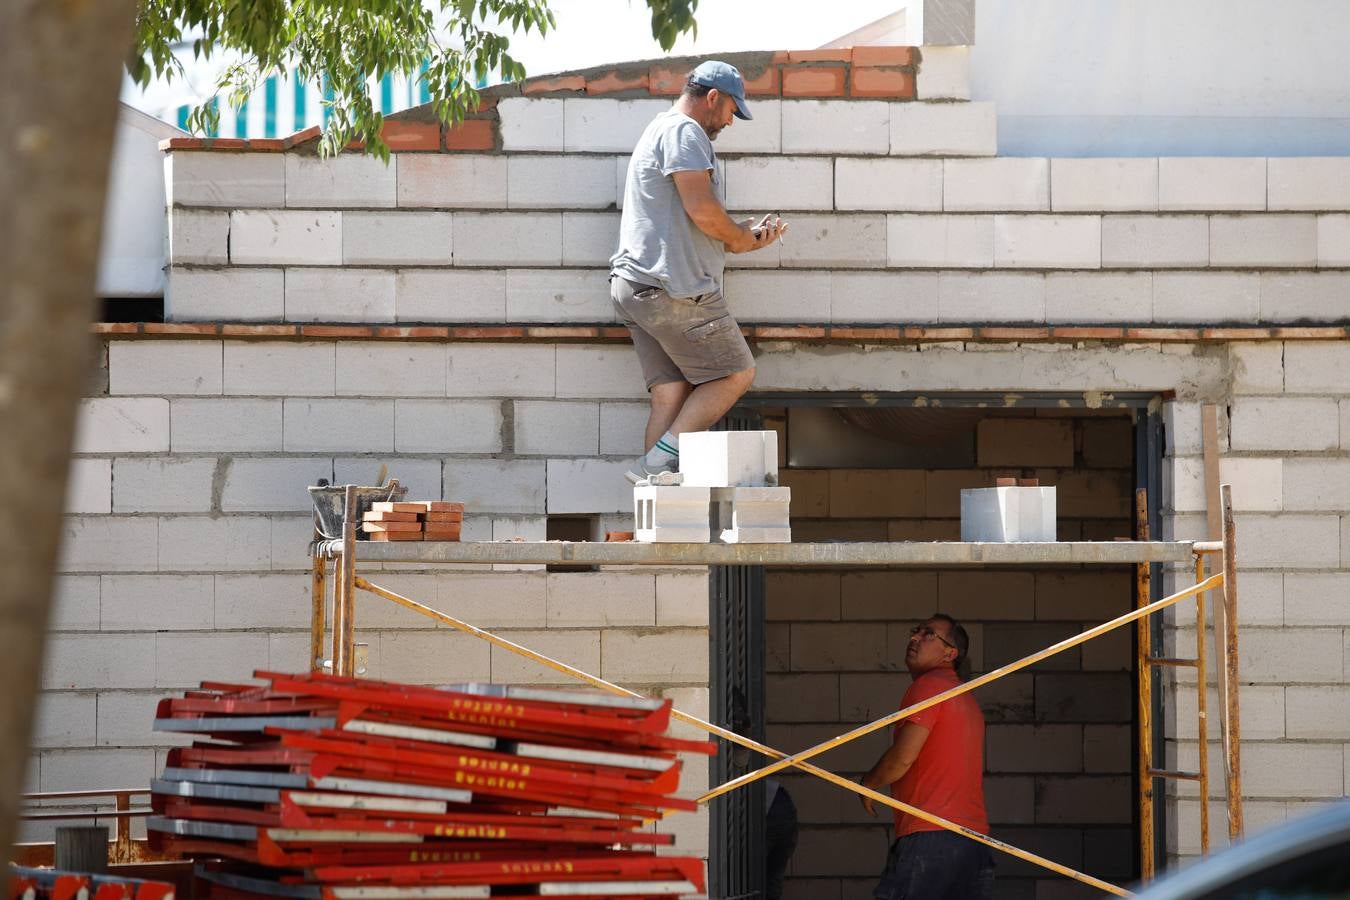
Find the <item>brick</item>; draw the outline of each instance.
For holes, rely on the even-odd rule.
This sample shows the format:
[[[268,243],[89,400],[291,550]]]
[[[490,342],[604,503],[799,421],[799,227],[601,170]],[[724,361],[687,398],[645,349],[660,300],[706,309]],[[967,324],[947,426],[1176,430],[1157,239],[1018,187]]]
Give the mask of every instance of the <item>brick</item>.
[[[752,211],[793,210],[830,210],[833,204],[832,160],[804,157],[748,157],[727,162],[726,185],[727,205],[730,209]],[[795,232],[795,217],[789,217]]]
[[[1035,582],[1030,573],[1014,572],[940,572],[937,579],[937,609],[963,622],[986,619],[1003,619],[1007,620],[1030,619],[1034,618]]]
[[[461,209],[500,208],[507,204],[508,164],[506,157],[468,154],[441,155],[437,154],[401,154],[395,158],[398,178],[397,204],[401,207],[428,207]]]
[[[1038,786],[1037,823],[1052,824],[1091,823],[1131,823],[1135,798],[1129,776],[1065,777],[1051,777],[1043,779]]]
[[[391,207],[395,205],[397,173],[395,158],[387,164],[380,159],[362,154],[346,153],[325,158],[296,154],[285,154],[285,205],[289,207],[352,208]]]
[[[670,108],[668,101],[659,99],[618,100],[607,99],[569,98],[564,101],[564,149],[570,152],[597,152],[630,153],[645,129],[654,117]]]
[[[155,686],[169,688],[196,687],[202,680],[217,680],[233,682],[249,679],[255,669],[268,667],[268,642],[266,634],[253,634],[218,632],[213,634],[156,634],[154,640]]]
[[[1207,211],[1262,210],[1266,208],[1266,160],[1261,158],[1242,158],[1167,157],[1158,159],[1159,179],[1159,210],[1203,210]]]
[[[615,251],[619,229],[619,215],[609,213],[576,213],[564,212],[562,216],[562,265],[570,266],[608,266],[608,261]]]
[[[270,265],[281,264],[336,265],[342,263],[342,212],[285,210],[235,210],[230,216],[230,258],[233,263],[241,265]]]
[[[283,425],[283,445],[287,452],[321,451],[392,452],[394,447],[394,405],[392,400],[336,399],[313,399],[287,398],[284,402]]]
[[[1204,216],[1106,216],[1102,218],[1101,253],[1103,266],[1115,268],[1155,268],[1204,267],[1209,264],[1209,218]]]
[[[342,261],[344,265],[402,265],[407,264],[448,265],[452,257],[452,219],[450,213],[428,212],[376,212],[348,211],[343,214],[342,245]]]
[[[776,98],[751,100],[753,119],[748,121],[737,118],[718,137],[716,148],[719,154],[748,153],[761,153],[776,154],[782,152],[782,102]]]
[[[649,573],[638,572],[552,573],[548,575],[547,623],[551,627],[636,627],[656,625],[656,607],[655,576]]]
[[[512,514],[541,514],[545,512],[545,462],[540,460],[455,459],[446,461],[444,476],[444,495],[465,502],[466,508],[481,512]]]
[[[601,632],[593,630],[525,631],[512,634],[512,639],[550,657],[588,672],[598,672],[601,665]],[[509,684],[564,684],[573,689],[576,683],[565,676],[536,662],[496,646],[491,646],[491,675],[493,682]]]
[[[126,458],[113,461],[113,511],[118,513],[139,512],[207,512],[211,510],[213,479],[217,471],[217,459],[211,458],[181,459]]]
[[[627,461],[614,462],[591,459],[562,460],[553,458],[547,462],[548,479],[547,510],[550,514],[583,513],[628,512],[633,509],[633,495],[623,474],[628,465]]]
[[[1273,157],[1267,160],[1268,182],[1268,208],[1272,210],[1325,210],[1342,211],[1350,208],[1350,162],[1341,157],[1299,157],[1281,158]]]
[[[1298,510],[1306,507],[1290,506],[1282,501],[1282,496],[1288,496],[1288,488],[1282,488],[1284,468],[1294,460],[1225,457],[1220,460],[1220,482],[1232,484],[1234,509],[1245,511],[1277,511],[1283,508]],[[1206,507],[1203,460],[1197,458],[1178,459],[1173,469],[1172,488],[1173,508],[1177,510],[1203,512]]]
[[[541,99],[505,97],[498,102],[497,110],[499,116],[503,150],[510,151],[562,151],[564,147],[564,101],[560,99]]]
[[[940,322],[1040,322],[1045,320],[1045,277],[1039,274],[1021,273],[968,273],[944,272],[939,274],[938,289],[938,310]]]
[[[1150,321],[1152,313],[1152,273],[1113,273],[1075,272],[1047,274],[1045,284],[1045,321],[1050,324],[1103,323],[1137,323]]]
[[[1255,322],[1259,307],[1259,277],[1253,273],[1211,272],[1160,272],[1153,273],[1153,322],[1173,323]]]
[[[1233,450],[1331,450],[1338,446],[1339,422],[1336,401],[1329,398],[1240,398],[1231,406],[1232,428],[1231,442]]]
[[[170,208],[168,215],[168,235],[167,260],[170,265],[223,265],[228,263],[230,214],[222,211],[189,210]]]
[[[75,458],[71,460],[67,479],[64,512],[78,514],[107,514],[111,512],[112,484],[112,459],[97,459]]]
[[[887,210],[920,212],[941,210],[943,185],[942,163],[937,160],[873,159],[842,158],[835,160],[835,207],[842,210]]]
[[[351,322],[355,323],[390,322],[394,320],[394,276],[392,272],[372,269],[337,269],[333,270],[298,268],[287,270],[285,286],[286,320],[298,322]]]
[[[650,408],[649,404],[627,403],[603,403],[599,409],[599,452],[603,455],[619,455],[630,456],[645,453],[645,427],[649,418]]]
[[[1075,159],[1057,158],[1050,161],[1051,208],[1057,212],[1149,211],[1158,209],[1158,160],[1150,158],[1093,158]]]
[[[143,631],[150,622],[156,631],[188,630],[210,630],[214,625],[214,578],[210,575],[106,575],[102,577],[101,631]]]
[[[74,449],[75,453],[112,453],[163,452],[168,450],[169,438],[169,401],[164,398],[98,398],[82,400],[77,410]]]
[[[791,669],[798,672],[827,671],[867,671],[901,668],[902,658],[892,659],[888,657],[885,630],[870,624],[840,623],[794,623],[791,627]]]
[[[820,572],[772,571],[765,576],[765,621],[839,621],[841,617],[841,579],[838,573]]]
[[[791,240],[782,247],[782,266],[789,267],[877,268],[884,265],[886,241],[886,218],[880,215],[855,215],[799,216],[792,219]]]
[[[910,686],[911,678],[907,671],[879,673],[841,673],[839,677],[840,719],[846,722],[869,722],[896,711],[906,689]]]
[[[509,322],[561,323],[566,322],[613,322],[618,318],[609,294],[608,273],[603,270],[549,270],[509,269],[506,274],[506,317]]]
[[[396,399],[395,404],[395,450],[400,453],[499,453],[502,448],[501,430],[502,420],[501,404],[494,401],[435,400]]]
[[[1035,718],[1040,722],[1128,723],[1132,720],[1136,702],[1136,696],[1128,673],[1081,673],[1072,671],[1035,674]],[[986,639],[991,655],[999,645],[992,627],[986,627]],[[986,662],[991,669],[1003,661],[990,657]],[[1070,650],[1050,659],[1072,656],[1075,652]],[[1042,647],[1049,645],[1050,641],[1042,641]],[[1061,633],[1060,640],[1070,635]]]
[[[279,207],[283,205],[285,185],[285,164],[282,155],[271,154],[193,152],[178,151],[166,156],[165,168],[168,206],[222,207],[227,208],[250,207]]]
[[[923,100],[945,99],[970,100],[969,46],[950,46],[928,46],[923,48],[923,57],[919,67],[917,82],[917,96]]]
[[[944,210],[957,212],[1000,211],[1045,211],[1049,209],[1049,160],[1033,158],[976,159],[944,159]]]
[[[1101,268],[1102,220],[1097,216],[1033,216],[999,215],[993,217],[994,266],[1002,268],[1071,268],[1082,269]]]
[[[514,409],[515,452],[519,454],[591,455],[599,453],[599,429],[600,409],[597,403],[560,401],[515,401]]]
[[[1350,344],[1338,342],[1300,342],[1292,341],[1285,344],[1284,362],[1285,372],[1285,389],[1290,392],[1305,393],[1350,393]]]
[[[449,394],[461,397],[550,397],[554,395],[555,377],[555,356],[557,348],[548,345],[476,344],[450,344],[448,357],[449,371]]]
[[[205,395],[220,394],[222,390],[222,351],[220,341],[111,341],[108,345],[109,392],[114,395],[125,394],[180,395],[185,394]]]
[[[1245,267],[1311,267],[1317,264],[1317,221],[1314,215],[1297,215],[1222,216],[1210,216],[1210,264],[1216,266]]]
[[[1339,744],[1244,742],[1242,750],[1243,793],[1256,797],[1303,797],[1340,798],[1344,790],[1343,746]]]
[[[561,214],[556,212],[503,214],[465,213],[454,216],[455,265],[559,265],[561,261]]]
[[[160,518],[158,536],[159,569],[169,571],[238,571],[267,570],[271,564],[271,523],[268,518],[256,516],[220,516],[216,517],[171,516]]]
[[[850,97],[867,97],[914,100],[916,89],[914,73],[895,68],[862,68],[854,67],[850,73],[849,86]]]
[[[527,208],[604,209],[614,204],[616,171],[612,161],[606,157],[582,156],[515,156],[508,160],[508,207],[515,209]]]
[[[400,269],[395,276],[394,299],[396,319],[401,322],[503,322],[506,317],[506,276],[504,272],[488,270]]]
[[[635,353],[630,348],[579,344],[559,344],[557,348],[557,369],[556,396],[563,398],[646,398],[647,394]]]
[[[337,380],[335,393],[339,396],[419,396],[442,397],[446,396],[447,352],[445,345],[433,343],[342,342],[336,345]]]
[[[765,714],[768,720],[776,723],[838,721],[840,700],[839,675],[830,673],[826,674],[780,674],[767,676]]]
[[[1239,516],[1239,527],[1246,529],[1243,538],[1243,565],[1255,568],[1318,568],[1335,567],[1339,561],[1339,523],[1334,515],[1296,515],[1286,514],[1278,516],[1246,514]]]
[[[997,153],[997,126],[994,103],[989,102],[943,103],[920,103],[892,104],[890,112],[890,132],[889,153],[894,156],[959,156],[992,157]],[[918,90],[922,93],[924,79],[920,73]]]
[[[925,480],[922,471],[871,469],[865,470],[834,469],[830,471],[830,515],[835,518],[922,517],[924,506]]]
[[[176,453],[213,452],[255,452],[278,451],[282,446],[282,405],[280,400],[214,400],[174,399],[170,405],[171,433],[171,449]]]
[[[106,688],[111,685],[130,689],[152,687],[154,678],[154,636],[146,634],[124,635],[58,635],[48,637],[43,663],[41,684],[44,689]]]
[[[308,512],[313,508],[306,487],[317,484],[320,478],[333,481],[332,462],[326,458],[288,458],[282,459],[238,458],[233,460],[226,474],[220,500],[220,507],[223,512],[265,512],[280,511]]]
[[[624,684],[639,683],[691,683],[705,686],[708,679],[708,633],[701,629],[682,629],[665,631],[635,632],[615,629],[601,631],[601,677]]]
[[[336,370],[335,343],[225,341],[223,346],[224,392],[229,395],[280,396],[292,395],[331,396],[335,393]]]
[[[851,155],[870,154],[887,154],[889,147],[890,104],[879,101],[830,101],[810,100],[790,101],[782,102],[782,149],[784,153],[847,153]],[[790,80],[785,76],[785,97]]]
[[[1350,289],[1350,276],[1342,272],[1301,272],[1295,273],[1261,272],[1260,277],[1260,318],[1266,322],[1336,322],[1341,320],[1346,291]]]
[[[709,575],[703,568],[673,573],[660,573],[655,576],[656,604],[656,624],[661,627],[684,626],[706,628],[709,623]]]
[[[1063,773],[1083,771],[1083,725],[994,725],[985,728],[986,770],[990,772],[1030,772]]]
[[[938,274],[930,272],[832,272],[830,278],[831,308],[831,322],[860,323],[892,323],[900,321],[918,324],[936,322],[938,314]]]
[[[198,270],[170,268],[165,291],[165,319],[172,322],[211,321],[252,322],[281,321],[284,317],[283,275],[282,269]]]
[[[616,93],[624,91],[639,91],[645,94],[648,89],[648,72],[622,72],[618,70],[612,70],[597,78],[587,78],[586,83],[586,94],[595,94]]]
[[[838,97],[843,95],[846,69],[841,66],[820,67],[782,68],[781,73],[782,97]]]
[[[992,216],[958,216],[890,215],[887,219],[887,265],[895,267],[992,268],[994,260],[994,228]]]

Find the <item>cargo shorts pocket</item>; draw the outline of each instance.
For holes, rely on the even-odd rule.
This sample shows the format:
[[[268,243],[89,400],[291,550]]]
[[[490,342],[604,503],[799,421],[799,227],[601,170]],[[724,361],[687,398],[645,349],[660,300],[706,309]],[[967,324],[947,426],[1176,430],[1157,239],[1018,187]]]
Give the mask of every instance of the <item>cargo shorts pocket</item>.
[[[723,366],[735,363],[740,359],[742,339],[740,334],[739,327],[731,315],[727,313],[686,328],[684,332],[686,339],[692,347],[714,365]]]

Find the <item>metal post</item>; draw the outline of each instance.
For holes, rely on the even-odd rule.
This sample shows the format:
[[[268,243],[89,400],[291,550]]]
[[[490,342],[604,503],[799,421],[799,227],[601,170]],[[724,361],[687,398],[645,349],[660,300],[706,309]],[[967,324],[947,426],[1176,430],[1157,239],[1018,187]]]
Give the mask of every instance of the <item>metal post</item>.
[[[1207,855],[1209,848],[1209,787],[1207,742],[1208,738],[1207,719],[1207,673],[1205,643],[1207,623],[1205,593],[1198,593],[1196,597],[1196,643],[1197,701],[1199,749],[1198,759],[1199,789],[1201,800],[1200,811],[1201,853]],[[1203,583],[1205,576],[1205,560],[1203,555],[1197,554],[1195,562],[1196,583]]]
[[[312,612],[309,664],[311,671],[319,671],[323,669],[324,655],[323,645],[326,628],[327,577],[327,559],[318,552],[312,557],[312,575],[311,590]]]
[[[356,522],[356,493],[354,485],[348,485],[345,490],[342,548],[337,566],[338,581],[335,585],[335,606],[333,632],[333,674],[351,677],[354,670],[354,642]]]
[[[1223,736],[1226,770],[1229,836],[1232,842],[1242,836],[1243,826],[1240,761],[1240,729],[1239,714],[1237,582],[1236,534],[1231,495],[1231,485],[1224,483],[1221,487],[1223,518],[1223,560],[1224,574],[1222,604],[1224,611],[1224,627],[1223,638],[1225,665],[1222,675],[1226,689]]]
[[[1138,758],[1138,784],[1140,859],[1140,875],[1143,880],[1153,879],[1155,872],[1154,792],[1152,750],[1152,697],[1151,634],[1148,618],[1144,617],[1136,622],[1137,646],[1136,670],[1137,674]],[[1147,606],[1151,599],[1151,570],[1147,562],[1136,565],[1136,609]],[[1146,490],[1140,488],[1136,493],[1136,540],[1146,542],[1149,538]]]

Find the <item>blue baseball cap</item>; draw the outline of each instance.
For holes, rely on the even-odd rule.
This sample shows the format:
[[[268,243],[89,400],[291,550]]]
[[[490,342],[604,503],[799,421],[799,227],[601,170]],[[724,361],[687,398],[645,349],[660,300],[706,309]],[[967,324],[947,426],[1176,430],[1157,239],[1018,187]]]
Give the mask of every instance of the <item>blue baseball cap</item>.
[[[722,93],[732,97],[736,106],[735,116],[749,121],[752,117],[746,104],[743,75],[733,66],[722,61],[710,60],[702,63],[692,71],[688,79],[689,83],[717,89]]]

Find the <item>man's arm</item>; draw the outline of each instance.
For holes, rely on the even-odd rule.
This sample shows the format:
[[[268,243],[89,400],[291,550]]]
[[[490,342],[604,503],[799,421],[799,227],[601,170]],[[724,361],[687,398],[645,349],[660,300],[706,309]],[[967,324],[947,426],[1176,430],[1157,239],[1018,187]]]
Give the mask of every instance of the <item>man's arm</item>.
[[[786,226],[776,223],[768,224],[757,232],[748,225],[735,222],[726,212],[713,189],[709,170],[679,171],[672,173],[685,212],[700,230],[711,238],[723,242],[732,253],[743,253],[762,248],[777,239]]]
[[[901,779],[915,762],[930,732],[927,728],[912,722],[906,722],[901,728],[895,741],[866,775],[861,782],[863,786],[873,790],[879,790]],[[876,813],[873,800],[865,796],[860,796],[862,804],[870,816],[875,817]]]

